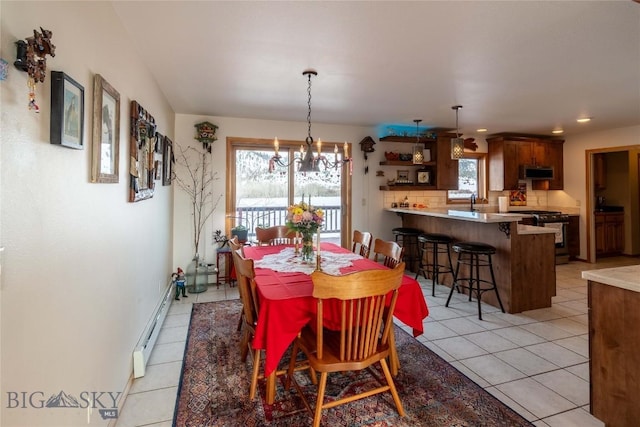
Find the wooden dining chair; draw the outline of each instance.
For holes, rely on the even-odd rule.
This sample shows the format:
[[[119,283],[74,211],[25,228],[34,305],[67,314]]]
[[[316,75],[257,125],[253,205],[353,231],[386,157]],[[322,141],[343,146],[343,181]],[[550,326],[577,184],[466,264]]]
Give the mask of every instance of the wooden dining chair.
[[[264,375],[260,373],[261,354],[263,350],[253,349],[252,342],[254,337],[260,308],[255,279],[254,261],[243,256],[241,249],[233,251],[234,261],[236,265],[237,278],[239,291],[243,307],[243,329],[241,341],[241,359],[244,363],[248,354],[252,355],[253,363],[249,396],[251,401],[255,396],[258,379],[264,379]],[[307,361],[294,365],[295,370],[299,370],[310,369]],[[280,376],[286,374],[288,370],[281,370],[276,371],[276,375]]]
[[[375,239],[373,250],[374,254],[374,260],[379,263],[381,260],[383,264],[389,268],[393,268],[401,262],[404,254],[404,248],[395,242],[393,241],[386,241],[379,239]]]
[[[356,253],[368,259],[370,253],[372,240],[372,234],[369,232],[361,232],[355,229],[353,237],[353,241],[352,252]]]
[[[293,239],[296,237],[296,232],[290,229],[285,225],[280,225],[266,228],[260,227],[255,227],[256,239],[259,245],[267,245],[290,244],[294,243]]]
[[[244,255],[244,249],[243,251],[244,246],[239,240],[237,236],[233,236],[232,238],[227,240],[229,246],[232,253],[233,266],[236,272],[236,281],[238,273],[237,272],[238,268],[236,264],[236,260],[233,256],[233,252],[239,250],[243,257]],[[237,327],[237,331],[241,331],[243,323],[244,317],[244,310],[241,310],[240,317]]]
[[[367,270],[339,276],[333,276],[317,270],[311,275],[313,282],[313,295],[317,300],[315,327],[309,325],[304,328],[294,342],[291,360],[285,385],[287,389],[293,384],[314,417],[313,427],[319,426],[322,410],[388,391],[391,395],[401,417],[405,415],[402,405],[385,358],[390,354],[389,337],[392,332],[392,318],[404,271],[404,262],[397,269]],[[349,371],[357,371],[379,363],[386,380],[386,385],[324,403],[324,397],[328,374]],[[311,368],[320,374],[315,411],[312,410],[293,374],[297,355],[299,349],[305,354]],[[325,304],[330,307],[331,312],[340,312],[340,330],[329,330],[324,323],[323,308]],[[392,297],[389,306],[385,307],[386,296],[392,291]]]

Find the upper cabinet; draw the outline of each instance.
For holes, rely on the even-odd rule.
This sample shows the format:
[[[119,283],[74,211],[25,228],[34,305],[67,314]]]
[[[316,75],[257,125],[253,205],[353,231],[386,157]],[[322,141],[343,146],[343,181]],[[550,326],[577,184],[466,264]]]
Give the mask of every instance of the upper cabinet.
[[[417,178],[418,169],[414,168],[410,173],[415,185],[386,185],[380,186],[380,190],[391,191],[434,190],[453,190],[458,189],[458,160],[451,159],[450,152],[450,143],[452,136],[444,133],[436,133],[436,138],[420,138],[420,143],[426,149],[430,150],[431,160],[422,164],[414,164],[410,161],[382,161],[379,165],[396,166],[415,166],[419,167],[421,171],[428,171],[430,178],[429,184],[420,184]],[[401,142],[405,143],[416,144],[416,137],[391,136],[381,137],[380,142]]]
[[[525,165],[542,166],[551,166],[554,170],[554,178],[550,180],[532,180],[532,186],[534,190],[558,190],[563,189],[563,140],[541,136],[518,135],[512,134],[496,134],[487,138],[489,163],[489,191],[503,191],[517,188],[521,167]]]

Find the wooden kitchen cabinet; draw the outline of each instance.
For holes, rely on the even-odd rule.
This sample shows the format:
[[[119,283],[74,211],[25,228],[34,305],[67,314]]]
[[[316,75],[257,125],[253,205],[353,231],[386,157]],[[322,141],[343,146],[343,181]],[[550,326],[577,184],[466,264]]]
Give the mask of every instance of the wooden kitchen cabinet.
[[[496,134],[487,138],[489,159],[489,191],[498,191],[511,190],[517,188],[520,177],[520,167],[525,165],[554,166],[554,180],[534,180],[532,186],[534,190],[558,190],[563,188],[563,140],[541,136],[537,136],[506,134]]]
[[[405,191],[428,190],[454,190],[458,189],[458,160],[451,159],[450,152],[450,142],[452,136],[442,133],[436,133],[436,138],[420,138],[420,143],[424,145],[425,149],[429,149],[431,153],[431,161],[423,163],[422,165],[415,165],[411,162],[389,161],[383,161],[379,164],[385,166],[420,167],[426,167],[431,172],[432,180],[431,185],[402,185],[392,186],[386,185],[380,186],[380,190],[387,191]],[[415,137],[392,136],[380,137],[380,141],[398,142],[409,143],[413,145],[417,142]]]
[[[570,259],[574,260],[578,258],[580,254],[580,232],[579,227],[580,215],[569,215],[569,223],[567,227],[567,246],[569,253]]]
[[[596,256],[602,256],[617,255],[623,252],[624,248],[624,212],[595,212]]]

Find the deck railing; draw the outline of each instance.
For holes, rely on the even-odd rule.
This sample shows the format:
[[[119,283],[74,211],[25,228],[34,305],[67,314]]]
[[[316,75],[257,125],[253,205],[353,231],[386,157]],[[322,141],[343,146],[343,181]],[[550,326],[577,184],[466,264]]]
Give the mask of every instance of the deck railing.
[[[255,206],[249,207],[240,207],[236,209],[235,218],[237,224],[245,225],[249,230],[249,238],[255,237],[255,227],[259,226],[264,227],[268,227],[286,224],[287,207]],[[341,228],[341,206],[316,206],[324,210],[324,224],[321,230],[321,235],[339,233]]]

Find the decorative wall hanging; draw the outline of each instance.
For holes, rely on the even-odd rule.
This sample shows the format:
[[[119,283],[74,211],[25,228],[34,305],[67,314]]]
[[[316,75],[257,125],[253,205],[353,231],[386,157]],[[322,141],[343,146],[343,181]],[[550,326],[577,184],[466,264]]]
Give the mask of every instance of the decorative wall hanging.
[[[360,143],[361,149],[364,153],[365,164],[368,159],[367,153],[371,153],[375,151],[376,150],[372,147],[376,144],[372,137],[368,136],[361,140]],[[364,175],[368,173],[368,165],[365,165]]]
[[[29,109],[39,113],[39,108],[35,100],[35,86],[37,82],[44,82],[46,75],[46,54],[55,57],[55,45],[52,44],[51,39],[53,32],[40,27],[42,33],[33,29],[33,37],[26,38],[26,41],[20,40],[16,42],[17,50],[17,58],[14,64],[17,68],[28,73],[29,77],[27,83],[29,90],[29,100],[28,105]]]
[[[163,157],[162,164],[163,168],[162,175],[162,182],[165,187],[172,184],[173,167],[175,160],[173,153],[173,143],[169,138],[165,136],[163,143]]]
[[[84,87],[63,72],[56,71],[52,71],[51,94],[50,143],[76,149],[84,149],[83,137],[84,115]]]
[[[217,140],[217,138],[215,135],[218,126],[206,121],[201,123],[194,125],[196,129],[196,134],[195,139],[199,141],[203,144],[203,148],[209,153],[211,153],[211,148],[210,144]]]
[[[155,119],[143,108],[136,101],[132,101],[130,113],[131,120],[130,149],[130,160],[129,173],[130,177],[129,194],[129,202],[136,202],[153,197],[154,191],[154,149],[157,137]]]
[[[92,156],[91,182],[102,183],[119,183],[119,149],[120,119],[120,95],[101,75],[97,74],[94,77],[93,129]]]

